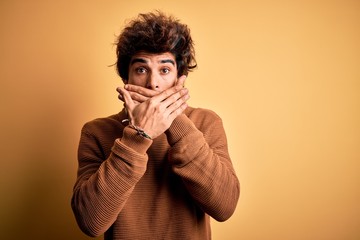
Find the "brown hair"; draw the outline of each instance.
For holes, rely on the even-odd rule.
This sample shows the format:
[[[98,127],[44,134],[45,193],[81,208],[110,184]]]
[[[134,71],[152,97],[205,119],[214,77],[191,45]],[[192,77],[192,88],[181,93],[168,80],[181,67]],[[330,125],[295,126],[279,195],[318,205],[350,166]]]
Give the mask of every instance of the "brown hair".
[[[176,60],[178,76],[185,75],[197,66],[195,58],[195,53],[192,39],[190,35],[190,30],[187,25],[181,24],[178,20],[171,16],[167,16],[163,13],[159,11],[153,13],[139,14],[138,18],[132,21],[125,27],[123,31],[117,39],[116,47],[117,60],[116,64],[117,72],[124,81],[128,81],[128,69],[132,56],[140,51],[143,51],[151,53],[162,53],[169,52],[173,54]]]

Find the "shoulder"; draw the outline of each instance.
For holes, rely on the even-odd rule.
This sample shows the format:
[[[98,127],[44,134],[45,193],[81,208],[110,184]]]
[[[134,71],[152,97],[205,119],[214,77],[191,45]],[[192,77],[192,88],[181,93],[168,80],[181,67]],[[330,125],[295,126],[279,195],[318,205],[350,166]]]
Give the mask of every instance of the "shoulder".
[[[208,109],[202,108],[198,108],[188,107],[185,112],[185,113],[188,117],[195,125],[199,126],[210,125],[218,123],[221,123],[222,121],[219,115],[213,111]]]

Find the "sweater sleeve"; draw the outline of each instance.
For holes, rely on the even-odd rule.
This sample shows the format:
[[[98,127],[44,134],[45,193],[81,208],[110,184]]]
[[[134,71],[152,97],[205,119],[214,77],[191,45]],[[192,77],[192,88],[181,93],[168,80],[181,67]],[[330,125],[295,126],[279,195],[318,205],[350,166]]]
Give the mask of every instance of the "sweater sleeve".
[[[71,203],[74,214],[79,226],[83,232],[90,236],[98,236],[104,233],[115,221],[134,188],[145,172],[148,158],[146,152],[151,145],[152,141],[136,134],[136,131],[128,127],[124,128],[123,137],[115,140],[108,159],[104,159],[99,137],[95,137],[96,134],[92,134],[85,125],[82,130],[78,151],[78,161],[79,165],[77,179],[73,191]]]
[[[173,165],[173,169],[175,173],[181,176],[189,192],[202,209],[208,214],[218,221],[225,221],[232,215],[236,207],[240,192],[240,186],[234,170],[228,153],[227,142],[221,119],[217,116],[212,115],[212,118],[201,131],[197,129],[193,122],[184,114],[175,119],[173,123],[167,132],[168,140],[172,147],[169,153],[170,159]]]

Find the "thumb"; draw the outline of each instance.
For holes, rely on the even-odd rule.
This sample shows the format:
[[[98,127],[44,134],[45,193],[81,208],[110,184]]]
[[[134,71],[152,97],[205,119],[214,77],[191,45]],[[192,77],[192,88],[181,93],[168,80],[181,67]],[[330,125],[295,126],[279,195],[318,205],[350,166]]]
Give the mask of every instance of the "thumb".
[[[184,86],[185,80],[187,77],[186,75],[183,75],[179,78],[178,79],[176,83],[176,86]]]
[[[127,109],[131,111],[134,108],[135,104],[129,92],[123,88],[118,88],[119,92],[120,93],[124,100],[124,105]]]

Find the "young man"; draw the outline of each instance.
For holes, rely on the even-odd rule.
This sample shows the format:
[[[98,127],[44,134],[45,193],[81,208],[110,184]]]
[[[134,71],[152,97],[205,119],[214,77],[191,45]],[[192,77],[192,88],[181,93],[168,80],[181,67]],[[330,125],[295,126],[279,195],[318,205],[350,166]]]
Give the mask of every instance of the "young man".
[[[124,108],[120,113],[104,118],[96,119],[85,124],[82,130],[78,153],[79,168],[72,199],[72,208],[79,226],[87,235],[94,236],[104,234],[105,239],[211,239],[210,217],[220,221],[225,221],[233,214],[239,197],[239,184],[228,153],[227,142],[221,119],[211,110],[190,108],[186,102],[189,98],[189,92],[184,86],[185,78],[192,69],[196,67],[193,44],[188,27],[172,17],[158,13],[141,14],[126,27],[118,38],[117,47],[117,70],[125,84],[124,88],[118,88],[119,97],[124,103]]]

